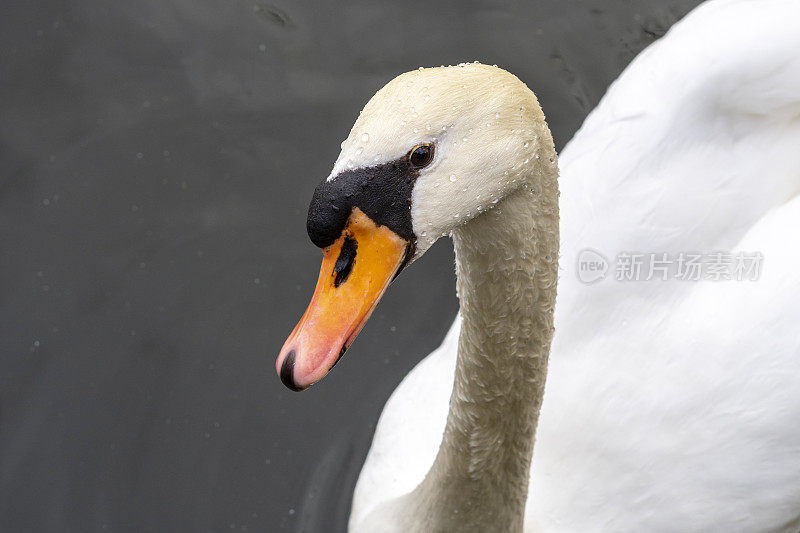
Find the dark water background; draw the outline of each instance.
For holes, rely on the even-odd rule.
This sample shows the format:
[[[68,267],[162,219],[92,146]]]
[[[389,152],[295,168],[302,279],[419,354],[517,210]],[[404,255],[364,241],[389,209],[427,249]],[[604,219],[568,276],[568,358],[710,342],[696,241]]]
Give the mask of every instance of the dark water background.
[[[441,242],[396,281],[349,353],[325,381],[302,395],[286,390],[274,374],[274,356],[309,301],[321,257],[305,235],[306,208],[315,184],[328,174],[356,114],[370,96],[396,74],[418,67],[478,60],[508,68],[537,91],[560,149],[631,58],[699,2],[651,0],[496,2],[270,2],[258,0],[5,1],[0,4],[0,528],[4,531],[340,531],[346,522],[351,492],[381,406],[404,375],[439,343],[457,310],[450,241]]]

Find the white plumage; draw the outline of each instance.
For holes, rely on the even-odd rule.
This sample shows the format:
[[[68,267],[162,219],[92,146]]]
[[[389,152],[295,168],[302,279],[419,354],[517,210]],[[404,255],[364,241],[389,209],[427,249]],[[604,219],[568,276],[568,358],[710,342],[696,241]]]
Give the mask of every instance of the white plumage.
[[[694,11],[636,59],[617,80],[560,157],[561,255],[554,338],[544,402],[538,423],[524,531],[797,531],[800,527],[800,123],[800,2],[793,0],[713,0]],[[379,506],[415,489],[433,464],[447,417],[460,325],[458,318],[442,344],[408,375],[386,404],[354,495],[350,530],[360,531],[365,518]],[[691,282],[659,281],[580,283],[574,271],[578,253],[589,246],[612,258],[620,252],[746,251],[764,255],[758,281]]]

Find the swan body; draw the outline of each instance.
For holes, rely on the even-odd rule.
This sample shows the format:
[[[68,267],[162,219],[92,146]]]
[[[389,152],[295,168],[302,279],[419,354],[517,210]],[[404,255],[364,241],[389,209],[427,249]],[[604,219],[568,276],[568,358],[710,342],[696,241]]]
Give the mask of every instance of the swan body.
[[[560,156],[560,265],[554,339],[536,437],[524,515],[524,531],[800,531],[800,247],[796,244],[800,218],[800,2],[793,0],[713,0],[697,9],[633,61]],[[385,406],[355,491],[350,521],[350,531],[425,530],[424,502],[437,497],[428,480],[439,463],[459,401],[459,355],[464,297],[461,277],[465,255],[458,252],[459,228],[447,228],[441,213],[458,213],[459,206],[475,207],[474,195],[492,193],[480,189],[481,137],[458,133],[477,146],[471,155],[450,158],[443,177],[454,173],[470,194],[454,191],[451,202],[424,206],[423,197],[436,194],[433,180],[418,183],[414,191],[415,228],[422,252],[428,246],[418,223],[423,220],[433,240],[446,230],[455,234],[462,311],[441,344],[402,381]],[[579,253],[588,247],[611,257],[626,251],[678,254],[692,251],[759,252],[764,258],[756,281],[616,281],[612,276],[592,285],[582,284],[574,272]],[[358,119],[363,122],[399,99],[412,107],[425,101],[397,86]],[[459,530],[459,518],[451,516],[428,530]],[[475,458],[498,442],[470,442]],[[339,169],[360,156],[345,146]],[[514,208],[505,191],[497,194],[504,211]],[[484,142],[496,151],[502,139],[486,137]],[[529,154],[511,151],[520,167]],[[409,495],[430,491],[409,505]],[[527,418],[511,409],[502,416]],[[473,106],[487,95],[471,94]],[[356,124],[349,142],[361,135]],[[508,145],[518,146],[523,139],[514,137]],[[380,139],[379,127],[369,136]]]

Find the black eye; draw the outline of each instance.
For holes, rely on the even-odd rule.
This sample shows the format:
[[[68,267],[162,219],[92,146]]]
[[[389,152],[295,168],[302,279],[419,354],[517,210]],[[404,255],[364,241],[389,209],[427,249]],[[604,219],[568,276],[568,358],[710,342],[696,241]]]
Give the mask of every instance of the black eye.
[[[414,147],[409,153],[408,158],[412,167],[419,168],[425,167],[432,162],[434,152],[433,145],[429,144],[424,144]]]

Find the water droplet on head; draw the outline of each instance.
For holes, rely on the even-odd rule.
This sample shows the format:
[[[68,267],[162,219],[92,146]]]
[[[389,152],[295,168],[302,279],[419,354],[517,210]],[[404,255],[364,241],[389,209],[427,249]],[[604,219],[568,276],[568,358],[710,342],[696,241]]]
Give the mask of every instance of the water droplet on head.
[[[449,177],[449,179],[451,182],[455,182],[457,179],[455,175],[453,174],[452,173]]]
[[[363,132],[360,138],[361,142],[367,143],[369,140],[369,134],[365,132],[364,134]]]
[[[528,148],[530,146],[530,142],[526,141],[523,144],[523,148]]]

